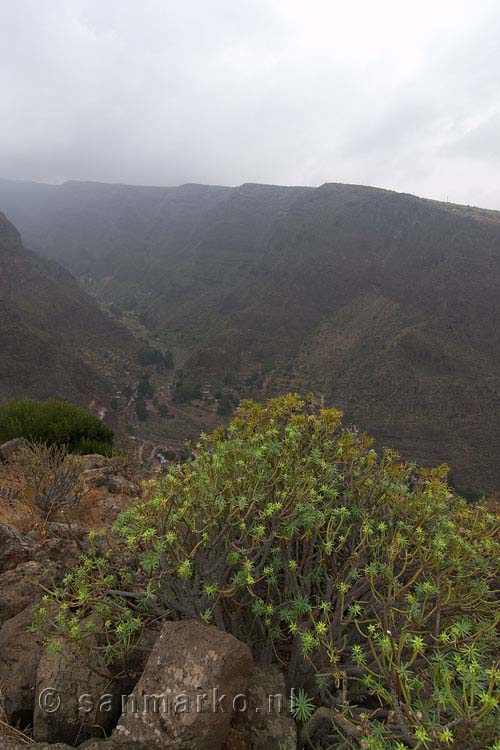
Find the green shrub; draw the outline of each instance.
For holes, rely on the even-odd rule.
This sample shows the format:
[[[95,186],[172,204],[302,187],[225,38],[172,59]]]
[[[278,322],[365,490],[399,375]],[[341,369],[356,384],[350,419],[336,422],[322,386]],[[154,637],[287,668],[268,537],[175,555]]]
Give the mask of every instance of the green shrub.
[[[474,488],[456,488],[457,494],[459,494],[469,502],[474,503],[485,499],[487,493],[481,490]]]
[[[114,454],[113,446],[98,440],[90,439],[83,439],[78,442],[77,450],[73,451],[82,455],[100,454],[106,457],[111,458]]]
[[[172,400],[175,403],[183,404],[195,400],[202,398],[202,393],[201,384],[194,382],[181,380],[176,382],[173,389]]]
[[[0,443],[16,438],[24,438],[31,442],[42,442],[49,445],[66,446],[70,452],[84,454],[90,452],[109,455],[112,449],[113,432],[95,416],[69,404],[52,400],[42,402],[26,399],[0,403]]]
[[[92,540],[93,551],[53,594],[61,608],[54,624],[57,637],[68,637],[77,643],[86,636],[80,622],[92,612],[101,614],[111,662],[131,645],[147,618],[195,617],[219,626],[287,665],[289,681],[299,692],[293,715],[304,725],[301,746],[375,750],[428,750],[492,748],[499,734],[500,667],[499,662],[500,603],[497,592],[500,570],[499,522],[481,505],[472,507],[449,491],[445,467],[425,471],[401,462],[395,451],[375,452],[370,437],[340,426],[340,412],[303,403],[295,394],[260,405],[245,401],[228,429],[203,436],[194,462],[172,468],[161,480],[149,482],[149,497],[121,514],[114,525],[110,548],[102,547],[110,539]],[[319,714],[308,721],[315,708],[321,709],[323,740],[316,736]],[[48,617],[49,607],[44,602],[38,618]]]
[[[138,397],[144,399],[151,399],[154,394],[154,387],[148,378],[144,378],[139,382],[137,390]]]
[[[233,371],[229,371],[224,374],[223,379],[223,384],[227,386],[233,386],[237,385],[238,381],[237,374]]]
[[[154,366],[159,371],[165,369],[172,369],[174,366],[174,357],[171,351],[164,352],[160,350],[152,348],[146,348],[139,353],[138,358],[139,363],[144,366]]]
[[[137,416],[140,421],[147,421],[149,414],[147,407],[146,401],[142,398],[137,398],[135,405],[135,409]]]
[[[158,413],[161,418],[167,418],[169,414],[169,410],[167,404],[163,403],[160,403],[157,408]]]
[[[221,416],[232,416],[234,408],[232,400],[228,394],[222,394],[218,401],[217,410],[217,414]]]

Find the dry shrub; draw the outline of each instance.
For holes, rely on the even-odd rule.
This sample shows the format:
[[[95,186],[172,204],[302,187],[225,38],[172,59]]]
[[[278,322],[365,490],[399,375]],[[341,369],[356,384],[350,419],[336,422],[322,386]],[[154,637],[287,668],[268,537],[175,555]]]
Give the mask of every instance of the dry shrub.
[[[33,744],[33,740],[28,736],[22,732],[16,729],[0,719],[0,742],[1,744],[2,737],[10,740],[14,740],[18,743],[22,745],[26,745],[28,747]]]
[[[115,449],[112,457],[109,458],[107,464],[109,466],[111,473],[120,475],[129,480],[136,481],[147,478],[148,474],[141,462],[138,455],[135,451],[120,449]]]
[[[82,468],[81,462],[77,457],[69,454],[65,446],[46,445],[42,443],[31,443],[20,451],[17,464],[21,469],[21,474],[24,491],[31,499],[34,505],[41,513],[43,518],[49,521],[53,515],[64,508],[78,507],[84,493],[84,488],[80,477]]]
[[[4,524],[14,528],[23,535],[39,525],[40,515],[32,506],[29,499],[25,496],[22,478],[17,463],[9,463],[8,465],[0,466],[0,524]]]
[[[107,494],[104,489],[86,486],[81,458],[71,454],[64,448],[34,443],[19,451],[12,462],[0,466],[0,522],[15,528],[22,534],[36,529],[42,538],[46,535],[48,522],[59,521],[90,530],[108,527],[114,520],[118,511],[101,502]],[[108,460],[112,472],[134,477],[134,461],[124,452]],[[124,509],[129,503],[123,503],[119,510]]]
[[[1,503],[0,520],[23,531],[35,528],[44,536],[48,523],[60,512],[77,508],[86,494],[86,490],[81,479],[81,459],[69,453],[65,447],[51,446],[41,443],[32,443],[19,450],[15,460],[4,469],[0,487]]]

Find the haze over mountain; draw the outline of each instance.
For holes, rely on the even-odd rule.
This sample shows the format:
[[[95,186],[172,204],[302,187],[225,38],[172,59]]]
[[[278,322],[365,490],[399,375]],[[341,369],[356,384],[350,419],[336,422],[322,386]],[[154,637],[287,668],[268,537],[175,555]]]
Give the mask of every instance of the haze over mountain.
[[[397,0],[346,3],[329,0],[262,0],[238,3],[222,0],[209,4],[196,0],[181,5],[173,0],[151,0],[143,5],[134,0],[53,0],[49,2],[19,1],[4,5],[0,30],[0,78],[4,92],[0,122],[0,172],[3,177],[55,182],[73,179],[149,184],[271,182],[317,186],[332,179],[346,183],[367,183],[433,197],[500,208],[498,175],[500,152],[500,93],[494,73],[499,64],[500,7],[495,0],[448,0],[402,3]]]
[[[116,383],[123,375],[123,365],[135,346],[132,338],[126,330],[101,311],[93,299],[81,290],[73,277],[57,263],[40,258],[24,248],[18,230],[0,213],[0,400],[18,397],[47,398],[59,398],[83,405],[108,403],[113,396]]]
[[[164,343],[188,350],[185,369],[191,377],[216,384],[228,376],[242,383],[264,368],[263,393],[313,389],[346,410],[348,417],[361,427],[374,433],[381,443],[401,449],[406,456],[426,463],[449,462],[460,485],[496,489],[500,486],[500,228],[500,213],[420,199],[414,196],[359,186],[327,184],[318,189],[249,185],[233,188],[186,185],[176,188],[155,188],[71,182],[58,186],[0,182],[0,206],[14,218],[31,248],[66,265],[97,293],[99,299],[141,319]]]

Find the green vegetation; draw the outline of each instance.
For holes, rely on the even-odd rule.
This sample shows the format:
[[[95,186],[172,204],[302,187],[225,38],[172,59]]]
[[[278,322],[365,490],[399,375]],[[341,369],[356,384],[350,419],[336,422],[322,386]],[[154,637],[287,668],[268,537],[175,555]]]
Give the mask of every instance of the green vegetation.
[[[143,398],[138,398],[135,403],[135,409],[137,416],[140,421],[146,421],[149,415],[146,402]]]
[[[174,357],[171,351],[164,352],[154,348],[148,347],[140,352],[138,356],[138,360],[141,365],[145,367],[150,366],[154,366],[159,371],[165,369],[172,369],[174,366]]]
[[[48,445],[65,446],[70,452],[83,454],[90,453],[100,453],[104,455],[112,455],[113,432],[95,416],[69,404],[52,400],[42,402],[26,399],[0,403],[0,443],[17,438],[24,438],[31,442],[41,442]]]
[[[147,377],[145,377],[139,382],[137,390],[138,397],[142,399],[151,399],[154,394],[154,387]]]
[[[341,414],[290,395],[270,401],[267,406],[244,401],[230,427],[202,437],[194,462],[172,468],[162,479],[148,483],[148,497],[118,516],[111,536],[90,536],[91,550],[52,596],[61,605],[53,621],[47,597],[38,613],[38,623],[55,630],[51,638],[69,637],[76,644],[86,641],[85,618],[94,611],[104,623],[103,641],[111,663],[135,642],[144,623],[156,617],[193,617],[216,624],[287,667],[289,684],[297,689],[293,712],[302,729],[303,746],[313,748],[318,708],[327,717],[329,746],[352,750],[427,750],[497,748],[500,729],[500,604],[497,589],[500,578],[499,521],[481,505],[472,506],[454,495],[447,484],[445,467],[424,471],[401,461],[394,451],[375,452],[371,438],[352,429],[341,429]]]
[[[224,374],[223,380],[223,384],[227,386],[236,386],[238,383],[238,378],[235,372],[231,371],[229,371]]]
[[[233,413],[233,402],[230,396],[226,394],[222,394],[218,401],[217,414],[221,416],[231,416]]]
[[[263,384],[264,380],[264,376],[261,372],[253,371],[247,377],[244,382],[244,385],[249,389],[253,390],[257,390],[261,388]]]
[[[169,412],[168,405],[164,403],[159,403],[157,409],[158,413],[161,418],[166,418],[169,416]]]
[[[202,392],[201,385],[197,382],[185,380],[181,377],[175,381],[172,394],[172,401],[175,403],[182,404],[202,398]]]
[[[468,502],[475,503],[485,498],[487,493],[478,489],[474,488],[461,488],[457,488],[457,493],[464,497]]]

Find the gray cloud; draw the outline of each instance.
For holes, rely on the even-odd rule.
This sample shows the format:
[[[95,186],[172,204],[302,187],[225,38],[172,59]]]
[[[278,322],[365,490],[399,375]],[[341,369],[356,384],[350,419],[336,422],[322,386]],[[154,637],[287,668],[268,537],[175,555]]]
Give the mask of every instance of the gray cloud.
[[[349,4],[333,0],[217,0],[188,0],[183,4],[169,0],[55,0],[41,4],[38,0],[0,0],[0,176],[53,181],[75,178],[154,184],[176,184],[189,181],[236,184],[246,181],[317,184],[330,180],[373,184],[439,198],[500,208],[500,189],[497,178],[500,149],[500,7],[492,0],[422,0],[418,5],[392,0],[355,0]]]

